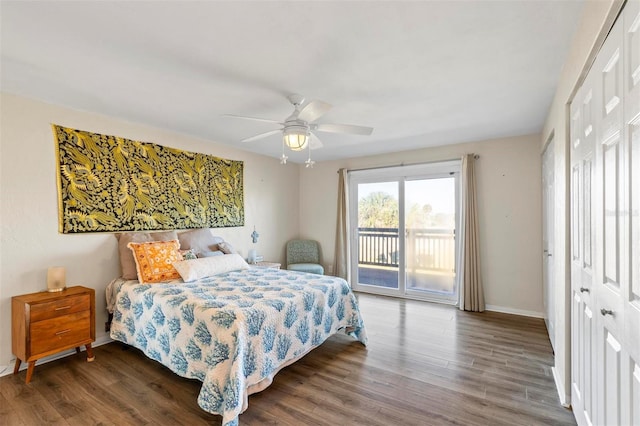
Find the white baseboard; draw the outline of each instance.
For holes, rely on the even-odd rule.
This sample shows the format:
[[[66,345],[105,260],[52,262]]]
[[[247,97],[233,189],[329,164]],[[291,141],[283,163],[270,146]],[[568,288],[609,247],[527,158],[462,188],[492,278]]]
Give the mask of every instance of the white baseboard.
[[[60,352],[37,360],[37,366],[45,363],[63,358],[70,355],[76,354],[76,352],[73,348],[69,350]],[[9,365],[0,366],[0,377],[2,377],[13,373],[15,358],[15,356]],[[107,334],[96,339],[96,341],[92,343],[92,348],[93,348],[109,343],[113,341]],[[27,369],[28,364],[23,362],[20,368],[20,371]],[[80,349],[84,351],[84,346]]]
[[[537,318],[544,318],[543,312],[532,311],[522,310],[505,307],[493,305],[485,305],[485,309],[489,311],[504,313]]]
[[[559,397],[561,405],[566,408],[570,408],[571,406],[570,400],[567,395],[565,389],[563,382],[560,379],[558,375],[555,367],[551,367],[551,369],[554,380]]]

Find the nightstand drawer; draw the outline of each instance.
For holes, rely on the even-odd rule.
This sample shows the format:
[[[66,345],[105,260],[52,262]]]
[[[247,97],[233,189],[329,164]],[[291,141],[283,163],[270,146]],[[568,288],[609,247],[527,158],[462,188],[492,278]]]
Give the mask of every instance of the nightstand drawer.
[[[31,353],[43,353],[60,348],[74,346],[78,346],[91,341],[90,325],[90,312],[87,308],[85,311],[31,323]]]
[[[90,298],[88,294],[67,297],[49,302],[35,304],[31,305],[31,321],[34,322],[69,314],[84,311],[88,311],[90,308]]]

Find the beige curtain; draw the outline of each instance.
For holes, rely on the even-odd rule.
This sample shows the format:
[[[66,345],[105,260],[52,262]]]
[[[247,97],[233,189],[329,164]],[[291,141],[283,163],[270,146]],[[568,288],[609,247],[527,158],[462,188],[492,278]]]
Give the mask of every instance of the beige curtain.
[[[461,232],[462,256],[460,276],[460,295],[459,306],[461,310],[483,312],[485,308],[480,266],[478,216],[475,174],[475,156],[471,154],[463,155],[462,162],[462,227]]]
[[[335,275],[341,277],[350,282],[350,272],[349,261],[350,257],[349,244],[349,222],[348,193],[347,170],[343,168],[338,171],[339,176],[338,187],[337,214],[335,256],[334,261]]]

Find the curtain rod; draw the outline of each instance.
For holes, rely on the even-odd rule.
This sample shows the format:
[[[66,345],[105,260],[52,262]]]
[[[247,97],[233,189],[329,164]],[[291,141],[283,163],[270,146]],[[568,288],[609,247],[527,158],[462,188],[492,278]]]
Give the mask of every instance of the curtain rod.
[[[447,159],[416,163],[403,163],[392,165],[381,166],[375,167],[376,166],[371,167],[352,169],[347,169],[347,172],[358,171],[362,171],[378,169],[382,169],[398,167],[425,165],[443,162],[459,160],[461,158],[453,158],[451,159]],[[477,154],[473,154],[474,159],[478,159],[481,157]],[[339,173],[339,170],[336,172]]]

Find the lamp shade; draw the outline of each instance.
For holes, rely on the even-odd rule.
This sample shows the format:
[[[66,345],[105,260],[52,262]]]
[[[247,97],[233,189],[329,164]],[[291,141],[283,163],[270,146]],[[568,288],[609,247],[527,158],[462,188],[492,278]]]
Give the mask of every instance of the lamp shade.
[[[309,135],[308,129],[302,126],[290,126],[284,130],[283,135],[285,145],[294,151],[298,151],[303,150],[307,146]]]
[[[56,292],[64,290],[66,283],[66,272],[64,267],[49,267],[47,273],[47,288],[49,292]]]

